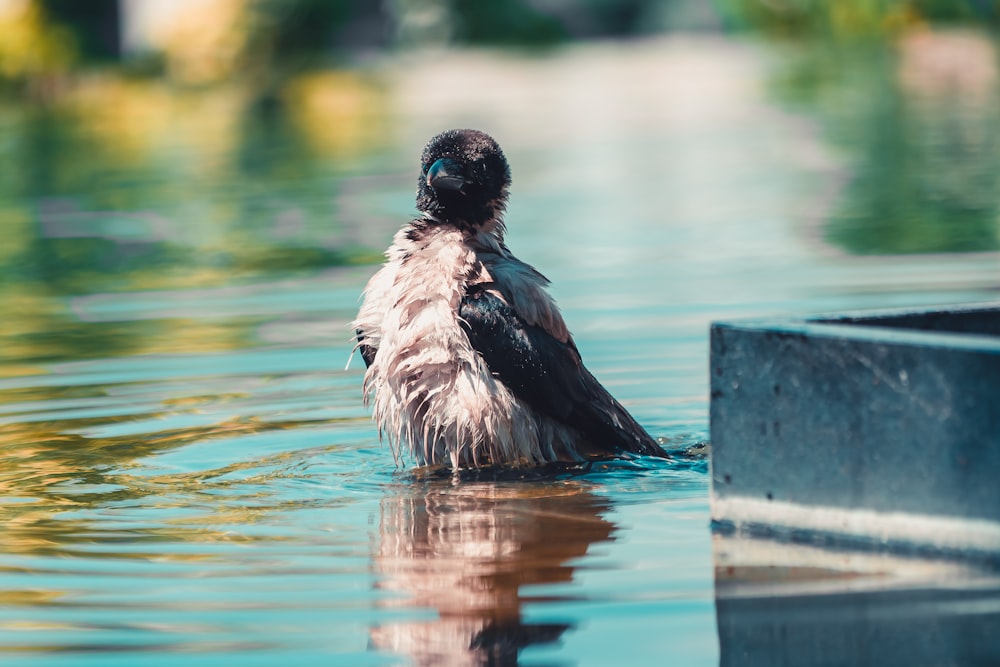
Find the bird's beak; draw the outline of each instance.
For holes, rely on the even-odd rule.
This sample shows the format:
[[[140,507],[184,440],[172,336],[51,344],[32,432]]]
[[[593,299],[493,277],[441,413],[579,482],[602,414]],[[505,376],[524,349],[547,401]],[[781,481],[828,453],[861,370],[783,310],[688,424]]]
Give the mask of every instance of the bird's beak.
[[[427,173],[427,185],[437,190],[443,190],[456,191],[464,194],[464,189],[470,182],[462,175],[460,166],[454,161],[448,158],[442,158],[433,163]]]

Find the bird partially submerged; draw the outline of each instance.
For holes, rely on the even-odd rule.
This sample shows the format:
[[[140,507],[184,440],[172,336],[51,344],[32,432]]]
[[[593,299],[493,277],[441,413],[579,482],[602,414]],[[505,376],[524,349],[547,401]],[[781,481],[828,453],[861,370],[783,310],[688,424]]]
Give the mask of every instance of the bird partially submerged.
[[[514,257],[504,242],[503,216],[510,183],[510,170],[501,149],[491,137],[476,130],[451,130],[434,137],[423,150],[416,202],[421,215],[400,230],[386,253],[387,263],[370,279],[354,327],[360,352],[368,368],[364,380],[365,400],[374,404],[374,418],[397,457],[405,449],[417,465],[445,465],[454,468],[492,466],[521,467],[633,455],[667,456],[663,450],[585,367],[560,312],[546,289],[549,281],[534,268]]]

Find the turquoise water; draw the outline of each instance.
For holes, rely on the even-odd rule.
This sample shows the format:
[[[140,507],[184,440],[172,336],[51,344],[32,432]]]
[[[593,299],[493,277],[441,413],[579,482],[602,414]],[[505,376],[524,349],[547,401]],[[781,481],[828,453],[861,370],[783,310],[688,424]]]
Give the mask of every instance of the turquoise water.
[[[505,148],[514,174],[508,241],[515,253],[548,275],[588,367],[668,447],[685,448],[708,438],[707,339],[709,321],[725,318],[980,300],[994,297],[1000,282],[994,236],[968,254],[890,255],[860,232],[837,244],[857,218],[850,182],[865,158],[807,103],[789,104],[775,88],[788,55],[712,38],[577,46],[537,58],[473,52],[460,58],[429,56],[315,80],[290,99],[260,103],[244,90],[187,91],[97,77],[45,104],[14,104],[0,112],[0,149],[11,169],[0,178],[4,320],[0,333],[0,655],[11,664],[263,664],[309,660],[337,665],[514,663],[528,665],[719,664],[706,460],[624,462],[526,479],[456,481],[394,465],[361,403],[361,361],[344,370],[352,347],[348,325],[377,255],[411,212],[416,158],[425,139],[448,126],[476,126],[493,133]],[[824,81],[823,94],[849,97],[853,82]]]

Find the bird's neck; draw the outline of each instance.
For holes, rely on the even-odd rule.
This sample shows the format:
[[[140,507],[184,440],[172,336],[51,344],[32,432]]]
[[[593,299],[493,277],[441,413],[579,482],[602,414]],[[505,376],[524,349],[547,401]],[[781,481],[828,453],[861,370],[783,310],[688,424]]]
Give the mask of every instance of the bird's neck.
[[[505,227],[501,218],[497,216],[482,223],[474,224],[460,219],[437,215],[422,211],[420,218],[414,224],[424,227],[436,226],[457,228],[470,237],[492,237],[498,243],[504,243]]]

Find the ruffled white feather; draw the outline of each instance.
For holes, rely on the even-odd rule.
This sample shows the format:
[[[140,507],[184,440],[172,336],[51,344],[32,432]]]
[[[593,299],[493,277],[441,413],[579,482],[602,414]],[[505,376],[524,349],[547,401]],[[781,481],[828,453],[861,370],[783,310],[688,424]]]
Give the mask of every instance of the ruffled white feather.
[[[382,436],[388,440],[398,461],[404,451],[418,465],[446,464],[454,468],[491,464],[530,466],[556,460],[579,459],[569,429],[531,409],[492,374],[460,325],[459,307],[469,285],[492,282],[526,323],[540,325],[563,343],[570,338],[566,325],[546,288],[548,282],[540,273],[512,256],[500,240],[500,224],[486,232],[421,221],[399,231],[387,253],[387,262],[366,285],[363,305],[352,327],[363,334],[365,343],[378,351],[364,378],[364,392]]]

